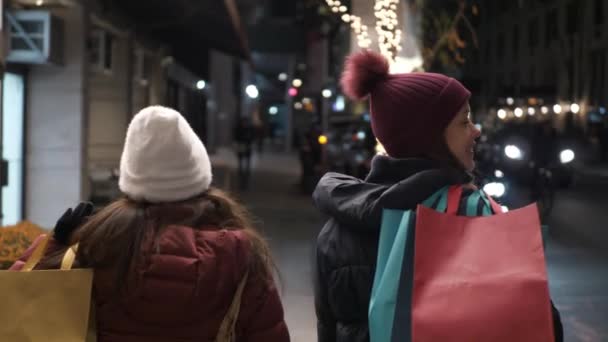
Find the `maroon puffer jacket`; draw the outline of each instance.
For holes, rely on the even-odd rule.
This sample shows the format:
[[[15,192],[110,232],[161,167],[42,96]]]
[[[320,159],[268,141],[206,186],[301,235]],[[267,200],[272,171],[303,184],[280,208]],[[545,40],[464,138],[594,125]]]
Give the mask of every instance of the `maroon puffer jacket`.
[[[187,227],[169,227],[162,232],[157,244],[145,243],[142,249],[146,262],[135,271],[139,278],[139,285],[133,294],[120,300],[112,296],[115,286],[113,277],[107,272],[96,270],[94,280],[94,295],[97,312],[98,342],[160,342],[213,341],[240,281],[244,276],[251,253],[250,241],[242,231],[226,231],[197,230]],[[290,340],[279,295],[272,279],[263,280],[251,274],[244,289],[239,317],[236,324],[237,342],[284,342]],[[42,239],[38,238],[34,243],[11,269],[17,270],[21,268],[35,247]],[[47,249],[49,253],[59,248],[52,240]]]

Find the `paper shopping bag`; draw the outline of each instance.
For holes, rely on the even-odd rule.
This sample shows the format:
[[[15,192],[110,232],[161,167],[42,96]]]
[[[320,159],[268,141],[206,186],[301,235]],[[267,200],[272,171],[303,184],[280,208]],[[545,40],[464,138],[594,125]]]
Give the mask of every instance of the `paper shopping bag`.
[[[0,271],[0,291],[3,295],[0,307],[0,341],[21,342],[89,342],[95,339],[95,333],[89,333],[89,318],[91,307],[91,297],[93,274],[92,269],[72,269],[75,255],[73,248],[69,248],[64,256],[60,270],[33,270],[44,254],[50,236],[46,236],[38,245],[21,271]]]
[[[553,325],[544,252],[538,211],[535,204],[505,213],[489,198],[497,214],[490,216],[457,216],[454,207],[459,201],[452,196],[460,196],[456,190],[448,193],[448,214],[421,206],[417,208],[415,235],[414,277],[412,296],[412,342],[438,341],[547,342],[554,342]]]

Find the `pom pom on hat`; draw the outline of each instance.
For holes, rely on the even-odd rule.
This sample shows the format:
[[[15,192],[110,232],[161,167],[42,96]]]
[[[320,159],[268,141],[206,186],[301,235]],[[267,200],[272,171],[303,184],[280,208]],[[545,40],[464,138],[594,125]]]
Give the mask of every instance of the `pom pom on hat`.
[[[363,50],[362,52],[351,55],[347,58],[341,80],[341,85],[345,94],[351,98],[357,100],[362,99],[369,95],[376,86],[378,82],[387,78],[389,74],[389,63],[383,56],[375,52],[368,50]]]
[[[180,113],[172,109],[160,106],[152,106],[143,109],[136,114],[129,125],[121,159],[119,185],[121,191],[134,200],[142,200],[152,202],[170,202],[184,200],[200,194],[209,188],[212,178],[211,166],[207,152],[203,144],[186,120]]]

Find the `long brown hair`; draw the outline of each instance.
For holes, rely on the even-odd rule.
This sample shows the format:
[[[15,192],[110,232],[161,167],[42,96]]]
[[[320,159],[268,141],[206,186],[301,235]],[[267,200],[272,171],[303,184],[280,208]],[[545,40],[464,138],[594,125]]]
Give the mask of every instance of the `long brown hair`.
[[[143,242],[150,237],[155,240],[159,233],[169,225],[178,225],[190,227],[194,229],[216,229],[241,230],[248,236],[252,246],[253,256],[249,266],[250,274],[266,278],[271,276],[277,268],[271,256],[269,246],[259,233],[254,229],[250,213],[241,205],[224,192],[215,188],[211,188],[202,194],[184,201],[165,203],[153,203],[137,201],[124,197],[110,204],[88,219],[71,237],[72,244],[78,242],[77,267],[86,267],[111,270],[116,277],[117,291],[127,290],[128,279],[131,269],[138,263]],[[60,254],[46,260],[47,266],[58,265]]]
[[[451,151],[448,145],[445,135],[445,129],[444,132],[435,136],[432,140],[433,141],[428,148],[428,152],[420,157],[429,158],[434,160],[438,162],[443,166],[449,167],[465,171],[465,167]]]

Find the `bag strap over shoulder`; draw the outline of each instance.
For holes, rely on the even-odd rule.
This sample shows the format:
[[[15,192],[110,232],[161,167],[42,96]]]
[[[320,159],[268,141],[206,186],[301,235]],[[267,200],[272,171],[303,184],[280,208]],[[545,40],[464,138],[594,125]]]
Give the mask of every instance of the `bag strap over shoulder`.
[[[236,322],[240,311],[241,301],[243,291],[248,279],[249,271],[247,271],[240,282],[238,286],[229,309],[222,322],[215,340],[215,342],[232,342],[236,341],[236,337],[235,330]]]
[[[467,216],[475,216],[477,213],[477,203],[481,200],[484,202],[486,207],[491,207],[495,215],[503,213],[502,207],[490,196],[489,196],[482,190],[476,190],[470,196],[467,205]],[[458,210],[463,191],[463,185],[455,185],[449,187],[448,194],[448,204],[447,213],[454,215],[456,215]],[[484,210],[484,216],[490,213]]]

